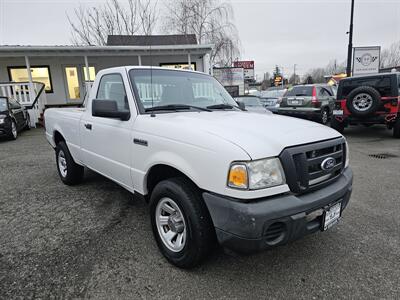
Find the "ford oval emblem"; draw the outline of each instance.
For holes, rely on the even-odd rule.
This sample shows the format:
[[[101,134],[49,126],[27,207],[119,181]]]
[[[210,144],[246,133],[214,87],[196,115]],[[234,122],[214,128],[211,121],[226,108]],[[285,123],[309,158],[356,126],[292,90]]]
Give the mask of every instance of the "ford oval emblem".
[[[322,161],[321,165],[321,169],[326,171],[332,169],[335,165],[336,162],[334,158],[330,157],[326,158],[326,159]]]

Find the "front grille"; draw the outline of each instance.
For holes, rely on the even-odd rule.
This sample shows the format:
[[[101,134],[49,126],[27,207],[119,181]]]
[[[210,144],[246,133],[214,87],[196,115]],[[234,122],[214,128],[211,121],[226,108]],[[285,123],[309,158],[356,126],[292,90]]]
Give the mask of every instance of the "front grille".
[[[281,153],[280,157],[285,173],[288,185],[292,192],[297,193],[303,193],[307,191],[318,189],[334,180],[342,173],[345,164],[346,150],[344,137],[331,140],[315,143],[287,148]],[[330,168],[322,168],[329,162]]]

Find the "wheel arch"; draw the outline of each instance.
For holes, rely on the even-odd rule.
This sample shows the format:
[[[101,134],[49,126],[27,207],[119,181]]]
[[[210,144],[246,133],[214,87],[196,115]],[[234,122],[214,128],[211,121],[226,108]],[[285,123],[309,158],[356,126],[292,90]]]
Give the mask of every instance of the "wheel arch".
[[[144,195],[149,196],[156,185],[163,180],[176,177],[183,177],[187,179],[192,182],[195,186],[199,188],[198,184],[193,180],[192,176],[188,175],[188,173],[181,170],[175,166],[165,163],[158,163],[151,166],[148,170],[144,178],[143,186],[144,188]]]
[[[53,141],[55,145],[56,145],[61,142],[66,142],[66,140],[61,132],[57,129],[55,129],[53,133]]]

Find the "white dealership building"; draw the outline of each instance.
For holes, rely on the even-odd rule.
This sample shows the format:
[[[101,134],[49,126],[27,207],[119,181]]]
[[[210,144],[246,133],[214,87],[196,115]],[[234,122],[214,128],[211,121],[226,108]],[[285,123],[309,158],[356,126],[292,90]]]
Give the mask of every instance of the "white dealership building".
[[[8,96],[13,95],[24,104],[32,104],[40,92],[40,87],[43,87],[42,106],[63,105],[72,105],[81,103],[86,93],[87,88],[94,79],[98,71],[105,68],[126,65],[149,65],[173,68],[189,68],[208,73],[210,72],[210,53],[212,49],[212,45],[199,45],[194,35],[157,35],[152,36],[109,36],[107,46],[14,46],[10,45],[0,46],[0,95]]]

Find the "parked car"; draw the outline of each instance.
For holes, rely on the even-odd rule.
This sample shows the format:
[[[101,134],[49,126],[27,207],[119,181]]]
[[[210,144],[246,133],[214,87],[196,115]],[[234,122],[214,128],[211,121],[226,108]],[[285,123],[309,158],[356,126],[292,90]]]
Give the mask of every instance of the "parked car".
[[[258,96],[250,95],[245,95],[243,96],[235,97],[236,102],[244,103],[243,104],[243,106],[247,111],[259,113],[267,113],[269,112],[262,104],[259,97]]]
[[[277,111],[279,114],[310,119],[319,122],[323,124],[327,124],[330,118],[335,105],[335,98],[330,86],[318,84],[309,84],[307,85],[299,85],[288,89],[283,98]]]
[[[70,186],[82,181],[85,167],[100,173],[149,202],[150,219],[154,236],[160,251],[174,265],[184,268],[194,267],[211,252],[216,242],[236,251],[249,253],[287,243],[308,234],[326,230],[337,223],[349,201],[352,189],[352,172],[349,166],[348,147],[345,138],[335,130],[312,122],[270,114],[256,114],[243,111],[214,77],[199,72],[148,67],[120,67],[101,70],[97,75],[85,108],[53,108],[45,110],[46,138],[55,150],[56,165],[62,182]],[[152,97],[158,102],[144,101]]]
[[[272,112],[276,112],[278,109],[280,105],[282,98],[286,92],[287,90],[286,88],[278,87],[279,88],[273,87],[265,91],[262,91],[260,97],[262,103],[266,108]]]
[[[336,104],[336,108],[333,112],[334,116],[331,123],[331,127],[342,133],[346,126],[362,124],[366,126],[370,126],[376,124],[385,124],[389,129],[393,129],[393,136],[400,139],[400,103],[399,99],[400,79],[400,73],[384,73],[372,75],[352,77],[340,80]]]
[[[24,129],[29,129],[29,116],[25,108],[21,105],[15,100],[7,97],[0,96],[0,137],[6,137],[12,139],[17,139],[18,133]]]

